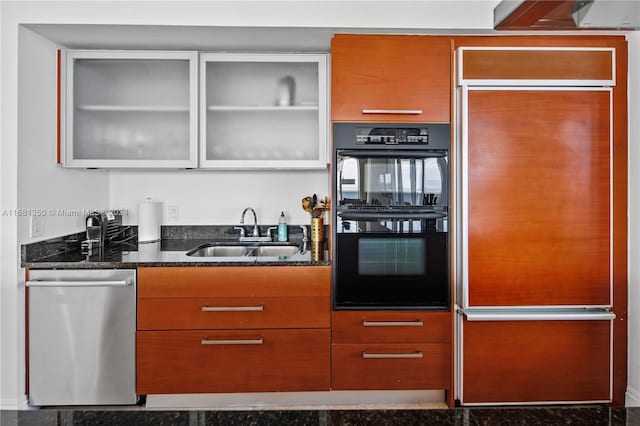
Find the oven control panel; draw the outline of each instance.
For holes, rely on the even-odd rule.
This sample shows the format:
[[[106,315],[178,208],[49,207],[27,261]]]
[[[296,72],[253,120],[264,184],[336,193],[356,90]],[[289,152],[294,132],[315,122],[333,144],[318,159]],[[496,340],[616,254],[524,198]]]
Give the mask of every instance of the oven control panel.
[[[411,144],[416,144],[425,145],[429,143],[429,131],[427,127],[404,127],[400,128],[378,127],[356,127],[356,144],[366,145],[369,144],[384,144],[388,145]]]

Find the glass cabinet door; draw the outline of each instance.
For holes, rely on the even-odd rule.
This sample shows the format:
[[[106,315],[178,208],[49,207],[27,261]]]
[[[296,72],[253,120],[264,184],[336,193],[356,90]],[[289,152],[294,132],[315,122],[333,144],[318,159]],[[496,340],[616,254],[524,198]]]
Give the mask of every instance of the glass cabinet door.
[[[64,166],[71,167],[197,167],[197,52],[170,52],[74,51],[66,53],[66,99],[64,135],[65,147]]]
[[[201,82],[200,115],[200,167],[211,168],[326,168],[326,55],[294,54],[211,54],[201,54],[200,76]]]

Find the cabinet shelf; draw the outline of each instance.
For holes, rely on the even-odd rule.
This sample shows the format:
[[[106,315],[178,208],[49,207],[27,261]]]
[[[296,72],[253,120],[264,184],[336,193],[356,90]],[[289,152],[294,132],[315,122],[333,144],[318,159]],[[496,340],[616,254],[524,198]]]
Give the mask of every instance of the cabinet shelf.
[[[136,105],[78,105],[77,109],[81,111],[92,111],[115,112],[189,112],[189,106],[158,106]]]
[[[264,112],[273,111],[318,111],[318,105],[304,105],[282,106],[241,106],[219,105],[211,105],[207,107],[207,111],[231,111],[235,112],[250,111],[266,111]]]

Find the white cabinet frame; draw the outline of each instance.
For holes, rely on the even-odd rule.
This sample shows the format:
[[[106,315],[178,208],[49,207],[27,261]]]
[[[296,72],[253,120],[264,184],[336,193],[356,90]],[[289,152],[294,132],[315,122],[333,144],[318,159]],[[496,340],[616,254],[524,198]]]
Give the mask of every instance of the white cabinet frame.
[[[193,168],[197,167],[198,118],[197,111],[198,84],[197,69],[198,52],[185,51],[106,51],[63,51],[61,82],[65,85],[61,93],[61,109],[64,113],[64,117],[60,122],[62,162],[63,167],[90,168]],[[100,111],[156,111],[162,112],[173,111],[187,111],[189,115],[189,158],[185,160],[174,160],[152,159],[147,160],[131,159],[120,159],[116,160],[106,159],[77,159],[73,158],[74,88],[74,63],[75,59],[123,59],[156,60],[187,60],[189,64],[189,100],[188,111],[182,106],[173,108],[169,107],[161,107],[111,106],[87,106],[89,110]]]
[[[200,154],[199,167],[213,169],[326,169],[327,165],[328,104],[327,73],[327,54],[255,54],[233,53],[200,53]],[[302,111],[316,110],[316,106],[290,106],[286,107],[276,106],[219,106],[207,105],[207,64],[212,62],[253,63],[275,63],[279,62],[286,63],[304,62],[317,64],[318,78],[318,103],[317,107],[318,133],[318,157],[313,159],[298,160],[294,159],[278,160],[255,160],[251,159],[229,160],[207,160],[207,117],[208,111],[230,111],[242,114],[243,112],[250,111],[266,114],[277,114],[281,111]],[[249,120],[246,125],[252,125]]]

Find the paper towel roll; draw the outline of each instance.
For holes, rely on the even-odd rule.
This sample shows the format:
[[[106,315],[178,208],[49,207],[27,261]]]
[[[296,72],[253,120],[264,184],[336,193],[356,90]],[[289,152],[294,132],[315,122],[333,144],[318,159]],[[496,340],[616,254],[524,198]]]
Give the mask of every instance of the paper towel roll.
[[[138,242],[141,243],[152,242],[160,240],[160,233],[162,213],[162,203],[150,201],[152,200],[147,198],[147,201],[139,204],[138,213]]]

